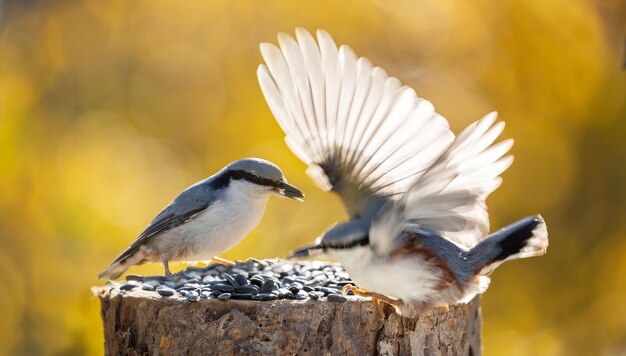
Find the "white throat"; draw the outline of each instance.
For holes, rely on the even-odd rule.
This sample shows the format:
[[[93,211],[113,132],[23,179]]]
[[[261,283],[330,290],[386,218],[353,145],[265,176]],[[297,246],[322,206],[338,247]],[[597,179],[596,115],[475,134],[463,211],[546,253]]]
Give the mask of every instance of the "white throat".
[[[216,231],[210,239],[215,241],[219,246],[219,250],[216,254],[221,253],[233,247],[249,234],[259,223],[263,215],[268,199],[271,194],[266,187],[261,186],[242,180],[232,180],[224,193],[224,197],[215,203],[215,207],[209,207],[208,211],[212,210],[210,222],[208,221],[212,226],[211,230]]]

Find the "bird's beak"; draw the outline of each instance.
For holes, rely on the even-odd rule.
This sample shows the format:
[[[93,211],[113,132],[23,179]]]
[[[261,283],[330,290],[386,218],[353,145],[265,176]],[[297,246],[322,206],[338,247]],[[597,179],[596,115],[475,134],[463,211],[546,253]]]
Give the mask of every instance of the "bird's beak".
[[[276,190],[278,194],[292,199],[297,200],[302,202],[304,197],[305,196],[303,192],[294,186],[286,182],[282,182],[280,186],[276,188]]]
[[[315,256],[323,253],[324,249],[321,244],[314,244],[316,245],[311,245],[303,247],[292,252],[287,256],[287,259],[298,258],[303,258],[313,256]]]

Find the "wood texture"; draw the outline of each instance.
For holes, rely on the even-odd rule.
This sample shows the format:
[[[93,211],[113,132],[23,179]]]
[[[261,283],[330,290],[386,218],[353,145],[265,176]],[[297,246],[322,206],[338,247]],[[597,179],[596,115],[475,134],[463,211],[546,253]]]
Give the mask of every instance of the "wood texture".
[[[350,297],[348,302],[280,300],[271,302],[205,299],[191,303],[181,297],[161,297],[153,293],[139,290],[127,292],[106,288],[94,288],[94,293],[100,298],[105,338],[105,352],[109,355],[210,355],[258,354],[271,355],[366,355],[371,354],[394,355],[477,355],[481,354],[480,333],[480,303],[478,298],[466,305],[452,306],[448,312],[436,310],[413,319],[399,317],[391,307],[373,303],[364,298]]]

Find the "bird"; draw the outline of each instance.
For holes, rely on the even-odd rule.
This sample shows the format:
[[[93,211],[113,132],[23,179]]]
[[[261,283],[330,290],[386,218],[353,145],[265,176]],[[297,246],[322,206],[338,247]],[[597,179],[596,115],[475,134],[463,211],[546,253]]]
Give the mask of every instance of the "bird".
[[[355,294],[393,305],[399,314],[413,316],[433,308],[447,309],[450,304],[468,302],[488,288],[490,273],[504,261],[542,255],[547,251],[548,235],[545,220],[539,215],[532,215],[490,235],[486,199],[503,182],[500,176],[511,164],[514,158],[507,154],[513,144],[512,138],[495,143],[504,129],[504,121],[497,122],[497,112],[492,112],[467,127],[457,136],[453,134],[446,119],[437,113],[430,102],[417,96],[416,92],[345,45],[339,47],[325,30],[317,30],[317,41],[306,29],[296,28],[295,37],[282,33],[278,35],[278,45],[262,42],[260,50],[265,63],[259,65],[257,75],[262,92],[275,119],[284,132],[286,145],[309,167],[305,171],[321,189],[338,194],[349,216],[349,220],[329,226],[312,244],[293,251],[288,258],[301,258],[320,255],[334,258],[342,263],[356,285],[347,285],[342,292]]]
[[[131,266],[151,262],[159,262],[163,264],[166,276],[172,276],[168,262],[173,261],[186,261],[211,260],[225,264],[233,263],[216,256],[235,246],[258,225],[264,212],[269,196],[277,195],[303,202],[304,192],[288,183],[280,168],[269,161],[257,158],[246,158],[231,163],[215,174],[190,186],[181,193],[164,209],[160,212],[130,246],[123,251],[105,270],[98,275],[99,279],[116,279]]]

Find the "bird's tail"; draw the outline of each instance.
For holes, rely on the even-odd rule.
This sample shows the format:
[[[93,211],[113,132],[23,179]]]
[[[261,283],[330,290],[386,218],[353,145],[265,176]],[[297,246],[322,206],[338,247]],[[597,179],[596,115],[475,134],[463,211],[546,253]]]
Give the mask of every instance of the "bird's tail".
[[[134,244],[130,246],[123,252],[106,268],[98,275],[98,279],[115,279],[122,275],[128,268],[134,265],[139,265],[150,260],[145,248],[142,248],[142,246]]]
[[[482,241],[469,252],[468,257],[469,262],[472,267],[475,274],[486,276],[492,272],[503,262],[509,260],[545,255],[548,245],[548,234],[546,225],[544,219],[539,215],[534,215],[520,220],[490,235]]]
[[[122,275],[129,267],[129,265],[124,264],[120,261],[114,261],[97,276],[98,279],[116,279]]]

